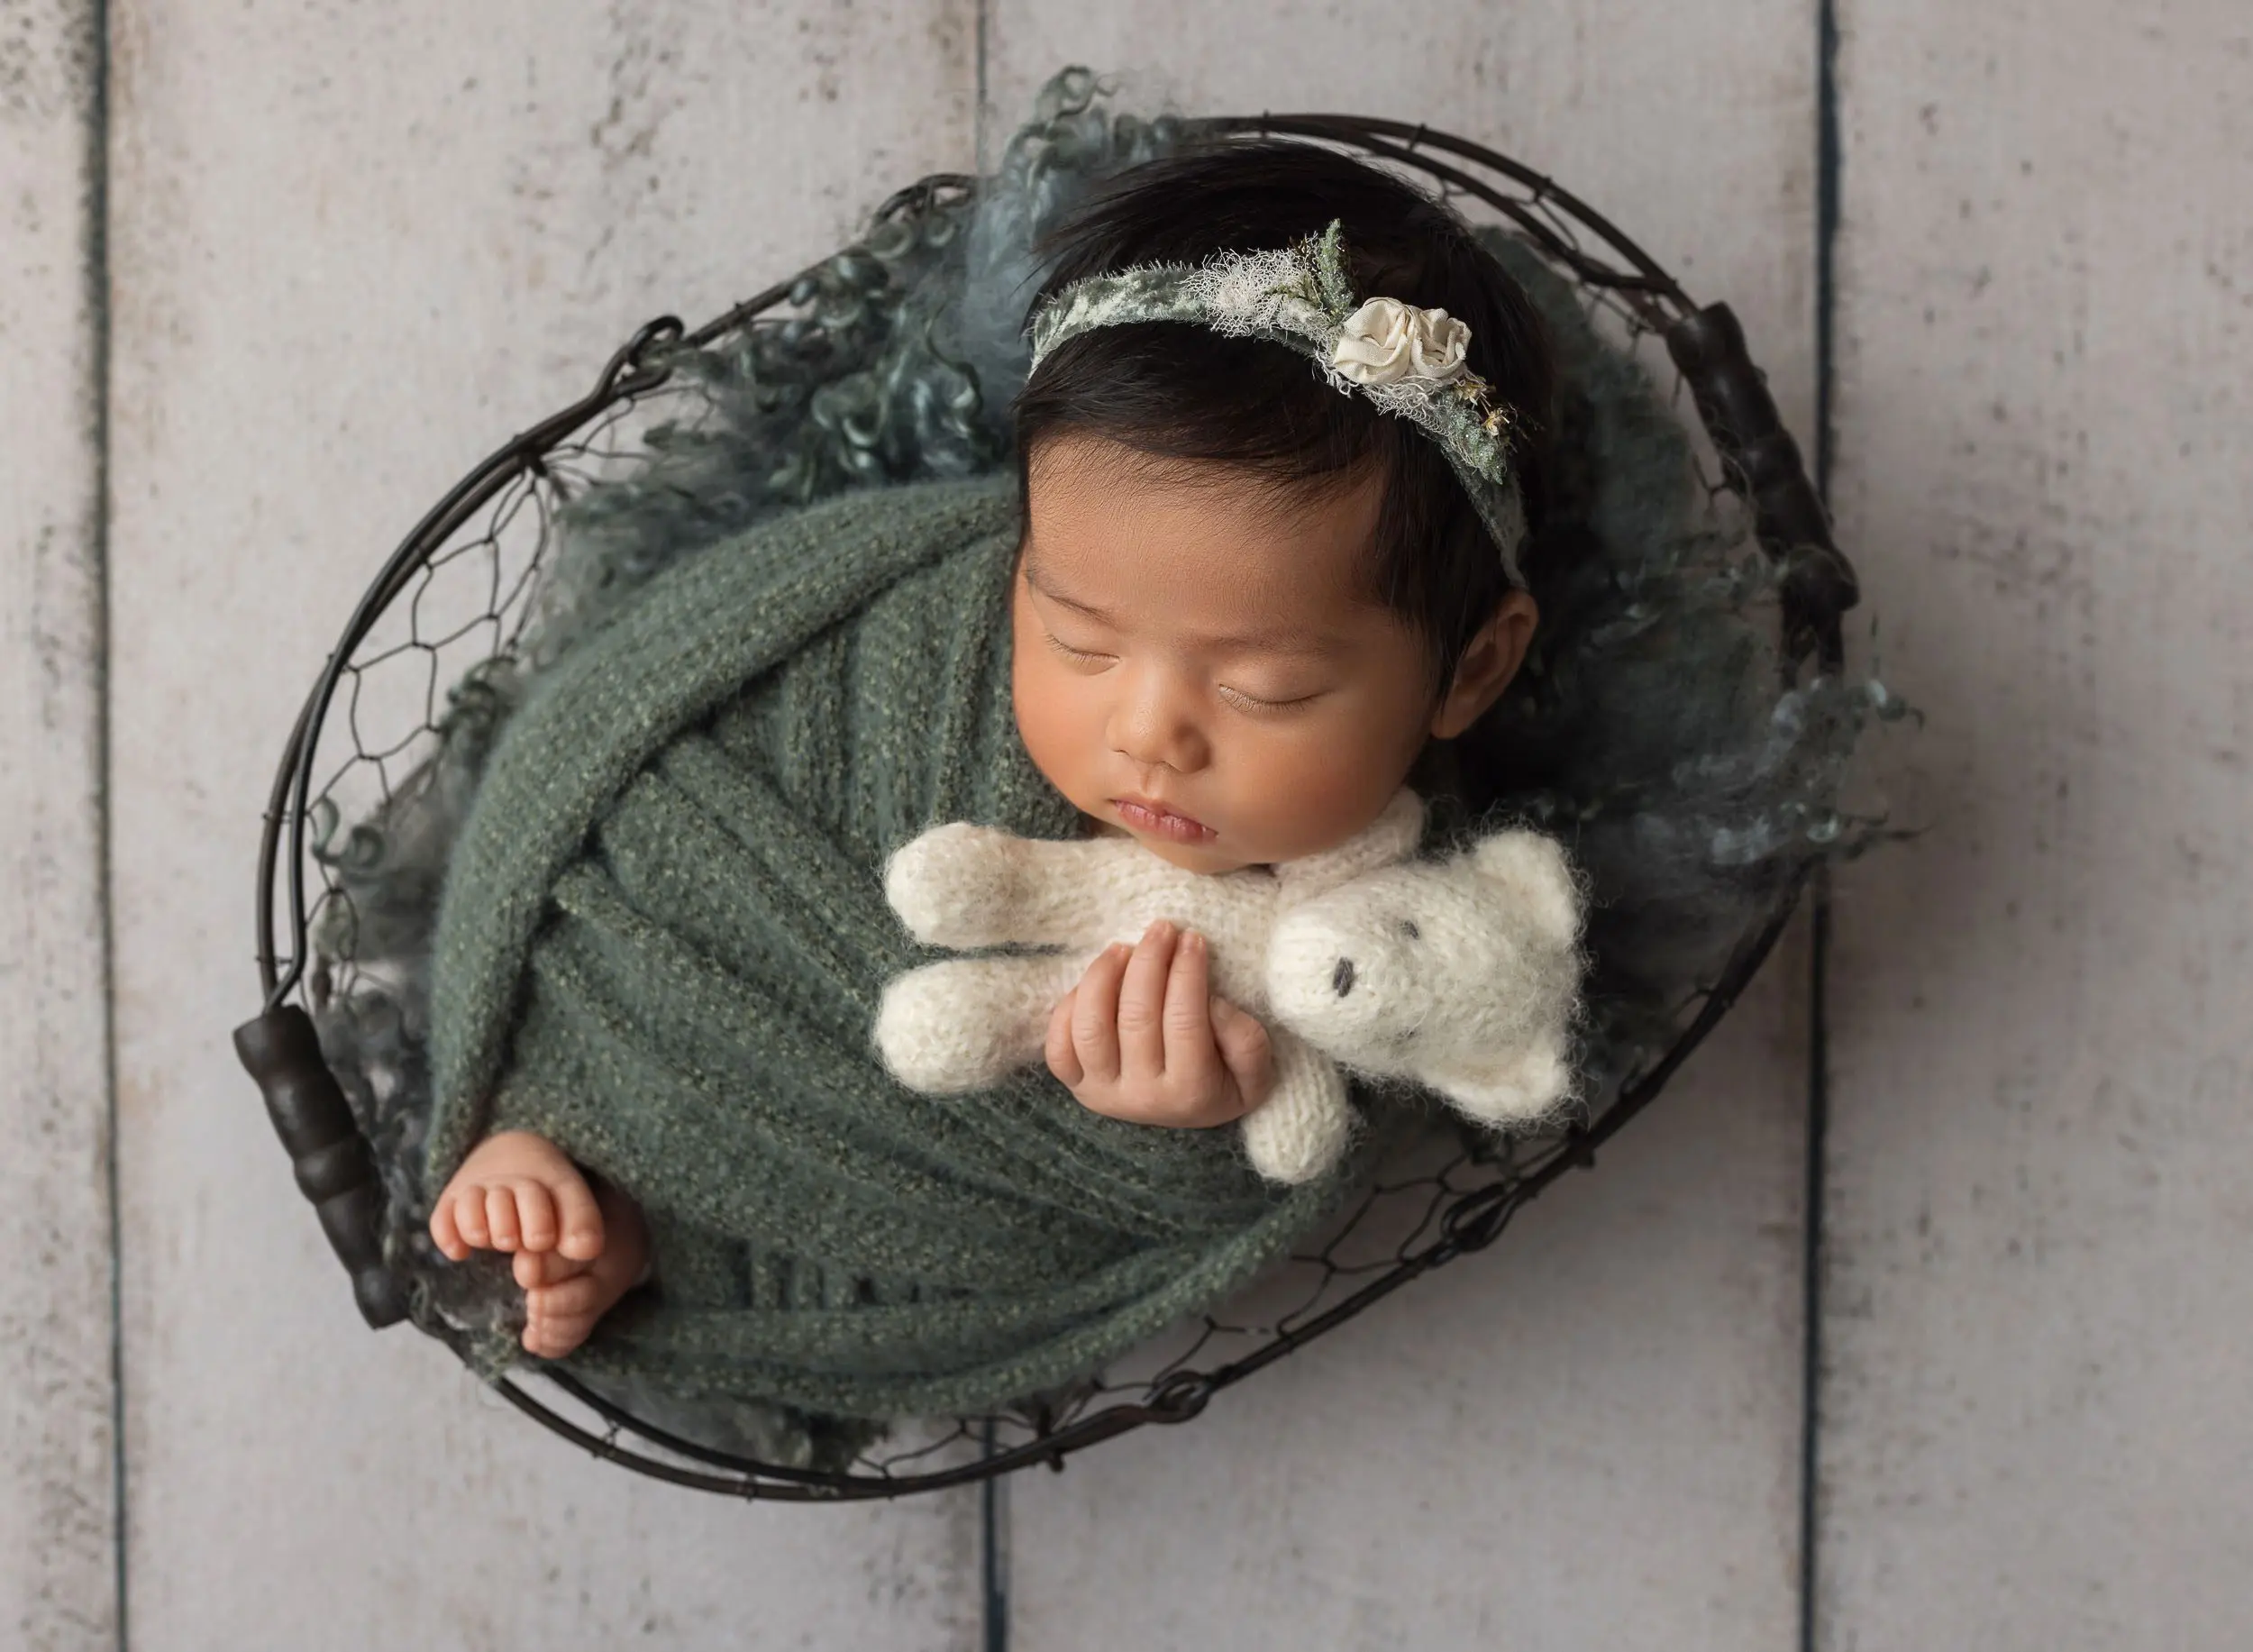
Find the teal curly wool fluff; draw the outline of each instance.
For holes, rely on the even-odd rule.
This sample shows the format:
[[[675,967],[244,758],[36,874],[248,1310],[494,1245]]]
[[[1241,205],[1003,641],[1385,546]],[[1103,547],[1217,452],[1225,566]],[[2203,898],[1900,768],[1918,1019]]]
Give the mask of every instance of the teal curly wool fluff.
[[[1074,835],[1078,816],[1029,764],[1010,716],[1006,592],[1016,548],[1013,487],[977,479],[862,492],[755,528],[675,568],[537,682],[499,739],[452,856],[437,930],[431,1036],[435,1082],[426,1183],[440,1185],[476,1138],[498,1127],[534,1130],[635,1199],[652,1218],[656,1296],[609,1317],[574,1367],[634,1373],[677,1392],[771,1401],[806,1410],[865,1419],[987,1408],[1077,1377],[1250,1276],[1323,1210],[1332,1188],[1270,1192],[1245,1164],[1233,1133],[1140,1129],[1080,1109],[1045,1073],[947,1100],[907,1091],[882,1070],[868,1034],[883,982],[919,960],[882,897],[884,858],[933,820],[973,819],[1035,837]]]

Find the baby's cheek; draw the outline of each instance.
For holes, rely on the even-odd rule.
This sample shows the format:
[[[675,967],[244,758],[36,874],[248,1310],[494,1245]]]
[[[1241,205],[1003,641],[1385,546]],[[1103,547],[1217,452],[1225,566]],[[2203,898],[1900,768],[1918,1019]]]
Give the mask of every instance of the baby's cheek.
[[[1259,830],[1274,859],[1290,859],[1329,849],[1353,836],[1373,821],[1404,780],[1414,755],[1400,740],[1360,727],[1310,730],[1306,735],[1248,753],[1235,791],[1259,816]]]
[[[1054,785],[1069,795],[1073,789],[1074,779],[1071,756],[1075,745],[1070,733],[1070,721],[1053,699],[1020,708],[1017,722],[1027,752],[1036,768]]]
[[[1084,725],[1089,721],[1069,679],[1063,682],[1043,680],[1063,675],[1028,661],[1021,648],[1012,669],[1013,709],[1020,737],[1035,766],[1059,791],[1076,800],[1078,776],[1091,737]]]

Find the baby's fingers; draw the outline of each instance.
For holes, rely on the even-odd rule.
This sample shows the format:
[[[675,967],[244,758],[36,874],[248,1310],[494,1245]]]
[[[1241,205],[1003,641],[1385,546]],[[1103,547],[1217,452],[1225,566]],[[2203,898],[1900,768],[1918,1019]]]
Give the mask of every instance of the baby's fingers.
[[[1077,988],[1059,1000],[1052,1012],[1044,1042],[1044,1054],[1047,1064],[1053,1074],[1068,1088],[1076,1088],[1086,1076],[1074,1045],[1072,1027]]]
[[[1166,983],[1163,1011],[1164,1070],[1169,1079],[1193,1086],[1218,1079],[1220,1063],[1216,1052],[1215,1032],[1209,1009],[1209,959],[1208,944],[1202,935],[1191,931],[1181,938]]]
[[[1071,1026],[1075,1050],[1086,1077],[1105,1082],[1117,1078],[1120,1058],[1117,1023],[1120,985],[1131,949],[1114,945],[1091,963],[1072,995],[1075,1003]]]
[[[1163,1071],[1166,1052],[1163,1021],[1167,985],[1179,935],[1173,925],[1160,919],[1151,924],[1134,949],[1122,978],[1117,1022],[1122,1068],[1154,1074]]]
[[[1226,999],[1216,996],[1209,1001],[1214,1036],[1223,1060],[1235,1082],[1247,1111],[1263,1102],[1273,1084],[1273,1057],[1272,1043],[1261,1021]]]

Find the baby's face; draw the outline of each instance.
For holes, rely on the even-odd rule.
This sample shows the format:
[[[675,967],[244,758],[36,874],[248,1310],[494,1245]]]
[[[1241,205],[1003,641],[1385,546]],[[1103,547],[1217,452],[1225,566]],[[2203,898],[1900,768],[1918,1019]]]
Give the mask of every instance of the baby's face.
[[[1440,711],[1423,645],[1403,619],[1364,593],[1361,574],[1382,495],[1381,475],[1310,505],[1279,504],[1219,467],[1161,468],[1104,439],[1073,434],[1052,439],[1035,452],[1029,485],[1028,532],[1013,587],[1014,702],[1017,726],[1035,764],[1079,809],[1178,865],[1205,873],[1294,859],[1338,845],[1372,822],[1402,781]]]

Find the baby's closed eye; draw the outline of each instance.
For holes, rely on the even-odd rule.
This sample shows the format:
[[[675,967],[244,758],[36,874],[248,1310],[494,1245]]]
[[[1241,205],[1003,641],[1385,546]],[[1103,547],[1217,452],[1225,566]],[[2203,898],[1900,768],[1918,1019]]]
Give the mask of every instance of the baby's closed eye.
[[[1225,703],[1256,715],[1288,711],[1306,707],[1323,698],[1328,690],[1325,688],[1274,684],[1256,680],[1246,684],[1216,683],[1213,689]],[[1041,634],[1048,649],[1076,668],[1096,674],[1118,662],[1119,655],[1101,649],[1074,645],[1044,625]]]
[[[1272,713],[1305,707],[1324,697],[1326,689],[1318,689],[1304,692],[1285,694],[1255,692],[1225,684],[1217,685],[1217,690],[1222,698],[1239,708],[1257,713]]]
[[[1116,655],[1094,650],[1078,648],[1065,642],[1052,632],[1043,629],[1044,639],[1051,650],[1072,663],[1084,667],[1098,668],[1116,662]]]

